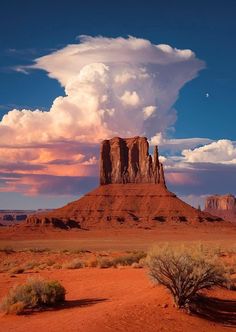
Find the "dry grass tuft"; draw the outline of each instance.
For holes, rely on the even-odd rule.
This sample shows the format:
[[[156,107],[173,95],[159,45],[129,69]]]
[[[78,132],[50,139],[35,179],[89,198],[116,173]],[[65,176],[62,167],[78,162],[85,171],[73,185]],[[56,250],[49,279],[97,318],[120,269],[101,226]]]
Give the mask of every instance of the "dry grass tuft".
[[[69,262],[63,264],[62,267],[62,268],[67,269],[79,269],[85,267],[85,264],[79,259],[77,258]]]

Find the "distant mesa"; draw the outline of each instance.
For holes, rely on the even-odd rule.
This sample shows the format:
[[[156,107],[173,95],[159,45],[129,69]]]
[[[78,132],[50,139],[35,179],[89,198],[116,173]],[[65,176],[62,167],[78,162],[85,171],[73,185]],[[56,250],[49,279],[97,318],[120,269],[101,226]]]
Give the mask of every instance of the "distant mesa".
[[[216,217],[204,212],[198,210],[185,203],[168,190],[166,186],[163,166],[159,160],[157,147],[154,147],[153,158],[149,153],[149,145],[146,137],[137,137],[130,138],[122,138],[116,137],[102,142],[100,156],[100,186],[76,201],[72,202],[61,208],[47,212],[39,213],[28,217],[24,225],[29,226],[52,226],[66,229],[75,228],[87,229],[100,228],[145,228],[149,229],[161,224],[192,224],[210,222],[222,221],[221,217]]]
[[[211,213],[224,219],[229,221],[236,222],[236,198],[234,195],[230,194],[225,194],[227,195],[215,195],[209,196],[206,198],[204,211]]]
[[[30,210],[0,210],[0,222],[3,226],[7,226],[17,224],[17,223],[25,221],[30,214],[36,213],[36,211]]]

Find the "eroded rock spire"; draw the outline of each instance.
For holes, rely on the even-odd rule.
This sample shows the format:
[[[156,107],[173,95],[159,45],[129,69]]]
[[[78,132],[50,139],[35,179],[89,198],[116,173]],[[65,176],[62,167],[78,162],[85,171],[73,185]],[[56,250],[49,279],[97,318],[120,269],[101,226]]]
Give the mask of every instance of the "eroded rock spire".
[[[146,137],[142,137],[136,136],[138,137],[122,139],[124,138],[115,137],[109,140],[103,141],[101,145],[100,164],[100,184],[102,185],[106,184],[137,183],[149,183],[162,184],[166,187],[165,182],[163,167],[159,161],[157,145],[154,147],[153,158],[149,153],[149,145]]]

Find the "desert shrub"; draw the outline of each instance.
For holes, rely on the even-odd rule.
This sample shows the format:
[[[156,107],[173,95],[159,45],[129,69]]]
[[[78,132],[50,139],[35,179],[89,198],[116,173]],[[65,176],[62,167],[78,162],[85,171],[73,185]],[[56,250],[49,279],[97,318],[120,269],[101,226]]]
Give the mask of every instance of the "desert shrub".
[[[188,247],[172,247],[168,245],[154,249],[148,254],[148,264],[150,277],[156,282],[165,286],[169,290],[173,297],[177,307],[185,307],[201,289],[208,288],[215,285],[223,285],[226,281],[225,272],[224,267],[211,256],[205,254],[205,250],[203,250],[199,247],[194,248]]]
[[[25,263],[24,268],[26,270],[31,270],[39,266],[40,264],[41,263],[36,261],[32,260],[34,261],[29,261]]]
[[[44,262],[40,263],[37,267],[37,270],[44,270],[48,268],[48,266],[46,262]]]
[[[72,254],[82,254],[87,252],[87,250],[83,249],[71,249],[70,252]]]
[[[10,271],[15,268],[19,266],[19,261],[17,260],[3,260],[1,263],[0,273],[1,272],[5,272]]]
[[[63,268],[70,269],[77,269],[82,268],[86,265],[79,259],[77,258],[69,262],[63,264]]]
[[[54,269],[62,269],[62,265],[58,263],[55,263],[53,266]]]
[[[236,278],[234,278],[230,280],[228,286],[229,289],[232,290],[236,291]]]
[[[51,250],[48,248],[42,248],[32,247],[34,248],[30,248],[26,251],[30,252],[35,253],[41,253],[48,252]]]
[[[102,268],[108,268],[114,266],[114,262],[110,259],[106,258],[101,257],[103,258],[98,258],[97,261],[97,267]]]
[[[49,258],[50,259],[47,259],[45,263],[47,266],[51,266],[55,264],[55,261],[54,260]]]
[[[86,265],[87,267],[91,267],[94,268],[98,266],[98,259],[94,257],[95,258],[90,258],[90,259],[86,261]]]
[[[136,264],[136,267],[143,267],[144,265],[144,258],[146,258],[146,253],[142,252],[134,252],[123,256],[118,256],[113,258],[101,257],[93,258],[89,260],[86,262],[86,266],[91,267],[108,268],[112,267],[127,266],[132,266]]]
[[[9,271],[11,274],[20,274],[24,272],[25,271],[24,268],[20,267],[17,267],[17,266],[13,268]]]
[[[3,300],[1,304],[1,310],[8,314],[12,313],[16,314],[20,314],[29,309],[34,309],[41,308],[45,306],[51,306],[64,301],[65,299],[65,290],[63,286],[57,281],[47,281],[40,278],[29,278],[24,285],[18,285],[12,288],[7,295]]]
[[[146,257],[146,253],[142,252],[135,252],[127,255],[121,256],[119,256],[113,259],[113,265],[116,266],[120,265],[125,266],[130,266],[135,263],[139,263],[140,260]]]
[[[7,254],[11,254],[15,252],[15,250],[11,247],[5,246],[7,247],[1,248],[0,247],[0,252],[6,253]]]

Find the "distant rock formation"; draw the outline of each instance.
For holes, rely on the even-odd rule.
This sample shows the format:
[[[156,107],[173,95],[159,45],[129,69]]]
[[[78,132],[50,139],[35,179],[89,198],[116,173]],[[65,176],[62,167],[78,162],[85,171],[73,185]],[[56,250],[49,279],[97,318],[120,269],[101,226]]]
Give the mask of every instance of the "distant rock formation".
[[[103,141],[101,145],[100,162],[100,185],[115,184],[138,183],[152,183],[156,184],[160,183],[165,186],[165,181],[163,167],[159,161],[157,145],[154,148],[153,160],[149,152],[149,145],[146,137],[123,138],[115,137],[111,139]]]
[[[225,220],[236,221],[236,198],[235,196],[231,194],[226,194],[228,195],[213,195],[206,198],[205,205],[205,209],[204,211],[208,212],[225,219]]]
[[[15,224],[19,222],[25,221],[29,215],[36,212],[37,211],[33,211],[11,210],[0,210],[0,222],[4,225],[10,225]],[[24,212],[26,213],[21,213]]]
[[[2,219],[5,221],[13,221],[14,220],[14,216],[13,215],[5,214],[7,215],[3,215]]]

